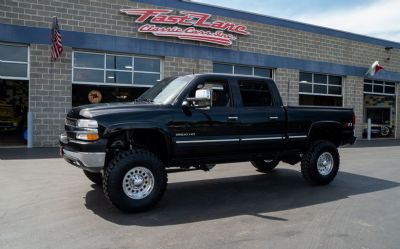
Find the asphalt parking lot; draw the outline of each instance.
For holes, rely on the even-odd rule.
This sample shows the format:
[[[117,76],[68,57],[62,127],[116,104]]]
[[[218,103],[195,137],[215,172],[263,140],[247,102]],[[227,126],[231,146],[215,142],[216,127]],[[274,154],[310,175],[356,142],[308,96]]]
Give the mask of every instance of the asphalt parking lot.
[[[309,187],[302,178],[299,167],[282,164],[271,174],[258,173],[249,163],[219,165],[210,172],[196,171],[170,174],[168,190],[162,201],[149,212],[137,214],[124,214],[107,203],[101,189],[90,183],[80,170],[71,166],[55,156],[54,150],[41,149],[21,155],[6,152],[0,153],[0,248],[191,248],[305,248],[345,248],[376,249],[400,248],[400,146],[387,147],[341,148],[341,171],[333,183],[324,187]]]

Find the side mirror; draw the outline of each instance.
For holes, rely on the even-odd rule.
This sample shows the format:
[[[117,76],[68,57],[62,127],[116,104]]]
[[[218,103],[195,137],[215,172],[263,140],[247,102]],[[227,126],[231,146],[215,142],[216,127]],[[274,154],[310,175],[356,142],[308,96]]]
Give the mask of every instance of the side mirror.
[[[188,108],[196,108],[200,109],[205,108],[210,108],[211,106],[212,100],[211,102],[212,90],[210,89],[197,89],[195,93],[195,97],[193,98],[188,98],[183,102],[182,106]]]

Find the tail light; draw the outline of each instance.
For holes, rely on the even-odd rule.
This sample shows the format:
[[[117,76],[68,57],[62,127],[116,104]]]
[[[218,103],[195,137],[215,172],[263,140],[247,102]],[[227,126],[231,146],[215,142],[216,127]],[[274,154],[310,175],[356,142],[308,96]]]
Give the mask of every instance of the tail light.
[[[352,114],[352,118],[353,130],[355,127],[356,121],[356,117],[354,112],[354,110]]]

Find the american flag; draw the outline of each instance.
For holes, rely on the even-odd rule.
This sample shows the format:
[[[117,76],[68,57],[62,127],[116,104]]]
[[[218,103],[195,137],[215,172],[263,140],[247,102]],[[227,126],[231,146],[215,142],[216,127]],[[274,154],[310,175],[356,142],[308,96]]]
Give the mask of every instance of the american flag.
[[[52,31],[52,52],[51,56],[53,61],[57,60],[61,55],[63,51],[62,39],[58,23],[57,17],[54,17]]]

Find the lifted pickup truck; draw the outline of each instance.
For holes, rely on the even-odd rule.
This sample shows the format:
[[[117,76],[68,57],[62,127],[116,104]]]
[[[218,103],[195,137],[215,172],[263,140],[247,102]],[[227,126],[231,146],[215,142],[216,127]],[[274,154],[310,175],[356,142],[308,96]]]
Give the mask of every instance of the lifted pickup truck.
[[[102,186],[106,196],[111,203],[123,211],[134,212],[146,210],[158,202],[164,194],[167,184],[167,171],[198,169],[209,170],[216,164],[221,163],[248,161],[261,172],[270,172],[282,161],[293,165],[301,161],[301,171],[305,179],[312,184],[322,185],[327,184],[335,178],[339,168],[339,156],[337,148],[342,145],[355,143],[354,128],[355,119],[353,109],[306,107],[284,107],[279,92],[273,80],[264,78],[218,74],[196,74],[164,79],[148,90],[134,102],[128,103],[100,104],[84,106],[74,108],[68,113],[65,123],[65,133],[60,136],[61,153],[65,160],[82,169],[89,179]]]

